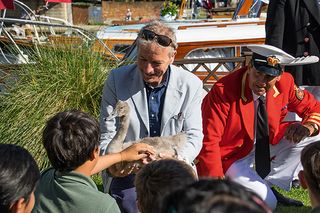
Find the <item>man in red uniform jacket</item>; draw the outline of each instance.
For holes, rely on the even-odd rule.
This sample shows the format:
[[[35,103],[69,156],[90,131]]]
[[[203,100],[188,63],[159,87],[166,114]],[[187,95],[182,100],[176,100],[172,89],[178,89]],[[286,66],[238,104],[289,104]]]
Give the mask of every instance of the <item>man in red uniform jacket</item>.
[[[312,95],[305,90],[300,90],[295,84],[291,75],[282,71],[283,66],[293,61],[294,58],[279,49],[269,45],[250,45],[249,48],[254,52],[252,60],[248,66],[232,73],[219,80],[203,100],[202,109],[204,138],[203,147],[198,157],[199,162],[197,166],[199,176],[222,178],[226,176],[254,191],[264,199],[271,209],[275,209],[279,195],[268,186],[275,185],[289,190],[292,177],[299,163],[300,152],[305,145],[315,140],[308,136],[318,136],[320,123],[320,105]],[[258,98],[263,95],[266,99],[267,123],[269,141],[270,155],[270,173],[265,177],[260,177],[254,168],[255,155],[257,112]],[[284,122],[284,119],[289,111],[297,113],[302,118],[302,122]]]

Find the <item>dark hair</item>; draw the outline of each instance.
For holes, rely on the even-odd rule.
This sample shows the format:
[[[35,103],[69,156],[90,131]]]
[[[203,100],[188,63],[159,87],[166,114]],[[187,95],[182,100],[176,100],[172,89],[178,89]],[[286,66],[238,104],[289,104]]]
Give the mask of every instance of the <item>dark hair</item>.
[[[309,189],[315,194],[320,194],[320,144],[318,141],[313,143],[309,144],[302,150],[301,155],[301,161],[303,168],[304,172],[304,176],[309,186]]]
[[[211,213],[211,212],[218,213],[230,213],[234,212],[241,213],[259,213],[272,212],[261,199],[251,191],[247,191],[244,187],[227,179],[223,180],[207,179],[203,179],[186,186],[182,189],[177,190],[165,198],[161,212],[164,213]]]
[[[144,166],[137,174],[135,178],[135,183],[137,195],[138,202],[140,209],[142,213],[154,212],[155,210],[159,210],[163,202],[163,198],[175,189],[183,186],[193,182],[196,180],[196,176],[191,166],[182,161],[175,160],[171,159],[164,159],[162,160],[154,161]]]
[[[17,202],[20,198],[24,198],[25,202],[29,202],[30,195],[34,191],[36,184],[40,178],[40,174],[39,169],[35,161],[29,152],[25,149],[21,147],[15,145],[9,144],[0,144],[0,212],[10,212],[10,206]]]
[[[83,112],[75,110],[71,110],[69,111],[61,112],[57,114],[48,121],[43,133],[43,144],[46,150],[49,160],[54,168],[59,171],[71,171],[84,164],[87,160],[91,158],[93,152],[99,145],[100,130],[98,122],[91,116]]]

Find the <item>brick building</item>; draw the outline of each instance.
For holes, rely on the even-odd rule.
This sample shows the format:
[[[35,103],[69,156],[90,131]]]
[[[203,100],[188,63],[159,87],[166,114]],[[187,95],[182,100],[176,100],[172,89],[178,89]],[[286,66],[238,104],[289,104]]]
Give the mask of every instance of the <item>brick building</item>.
[[[137,21],[141,19],[156,19],[160,17],[160,9],[164,1],[165,0],[157,1],[132,1],[128,2],[128,0],[124,1],[106,0],[95,1],[95,3],[82,2],[74,0],[73,4],[63,3],[49,3],[49,8],[50,9],[41,14],[48,16],[63,19],[74,24],[110,24],[114,21],[122,21],[124,20],[127,9],[130,9],[132,13],[132,20]],[[45,0],[19,0],[23,3],[29,6],[33,11],[45,4]],[[23,12],[17,6],[15,11],[8,11],[9,17],[20,17]]]
[[[71,4],[61,3],[49,3],[49,10],[45,12],[44,16],[45,15],[66,20],[72,23],[72,6]],[[25,4],[33,10],[35,10],[44,6],[45,2],[44,0],[19,0],[24,4]],[[8,17],[20,17],[26,12],[22,11],[19,7],[16,7],[15,10],[9,10],[7,11]]]
[[[147,19],[155,19],[160,17],[160,10],[162,5],[164,1],[144,1],[128,2],[106,1],[102,1],[102,17],[104,21],[104,23],[108,23],[115,20],[124,20],[127,9],[130,9],[132,13],[132,20]]]

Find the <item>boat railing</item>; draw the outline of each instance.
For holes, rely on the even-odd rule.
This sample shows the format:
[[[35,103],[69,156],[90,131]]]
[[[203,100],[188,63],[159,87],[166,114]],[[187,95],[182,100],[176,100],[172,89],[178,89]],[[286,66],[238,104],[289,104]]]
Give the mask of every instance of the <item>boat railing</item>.
[[[60,23],[52,23],[52,20],[58,21],[58,19],[56,18],[52,18],[50,17],[37,15],[38,18],[41,19],[46,19],[46,21],[32,20],[23,19],[7,18],[0,18],[0,22],[2,23],[13,24],[19,24],[24,25],[28,24],[36,27],[37,26],[46,26],[52,29],[52,28],[56,27],[61,28],[68,28],[74,30],[79,34],[86,38],[86,39],[91,40],[91,38],[83,32],[85,31],[83,28],[71,25],[72,24],[65,24],[64,22]],[[50,30],[50,33],[54,35],[56,34],[55,32]],[[36,40],[40,41],[39,37],[38,35]],[[35,32],[38,32],[37,28],[36,30],[35,28]]]
[[[101,40],[97,38],[95,34],[81,28],[73,25],[67,21],[59,18],[50,17],[36,14],[36,12],[19,0],[14,0],[14,5],[26,14],[20,17],[22,18],[11,18],[7,17],[6,10],[1,11],[0,20],[0,41],[14,46],[9,51],[1,46],[0,49],[0,56],[1,58],[0,63],[12,64],[13,63],[28,63],[28,58],[23,48],[27,46],[33,46],[37,52],[37,44],[54,45],[77,45],[83,43],[93,45],[98,42],[104,53],[105,53],[116,61],[121,61],[106,44]],[[10,56],[17,56],[17,61],[15,58]]]
[[[16,51],[22,56],[25,57],[23,52],[19,46],[18,43],[24,42],[25,44],[29,44],[31,45],[36,43],[39,44],[45,44],[49,42],[59,44],[59,43],[64,44],[70,43],[74,42],[79,43],[80,39],[83,42],[92,42],[93,40],[99,43],[103,50],[109,55],[117,61],[119,61],[119,59],[108,46],[94,35],[89,32],[87,32],[83,29],[75,26],[56,23],[51,23],[46,21],[32,20],[19,19],[9,18],[0,18],[0,22],[2,25],[0,28],[0,37],[9,41],[14,46]],[[3,27],[3,23],[10,24],[30,25],[35,27],[34,34],[36,38],[31,38],[25,37],[21,38],[13,35],[4,27]],[[46,39],[40,39],[38,35],[39,35],[38,31],[36,27],[40,27],[45,26],[51,28],[51,29],[56,28],[66,28],[71,31],[76,33],[74,37],[72,34],[68,35],[63,35],[49,34],[42,36]],[[24,58],[25,62],[28,59]]]
[[[193,73],[200,78],[203,82],[203,87],[206,91],[210,91],[212,87],[219,79],[236,70],[244,66],[247,66],[251,58],[252,53],[248,52],[244,52],[242,57],[237,57],[214,58],[196,59],[186,59],[178,60],[174,61],[174,65],[178,66],[184,69]],[[219,67],[224,67],[226,71],[219,71]],[[211,68],[206,64],[216,64]],[[187,66],[189,65],[196,65],[194,66]],[[230,66],[231,63],[234,66]],[[188,67],[192,67],[191,69]]]

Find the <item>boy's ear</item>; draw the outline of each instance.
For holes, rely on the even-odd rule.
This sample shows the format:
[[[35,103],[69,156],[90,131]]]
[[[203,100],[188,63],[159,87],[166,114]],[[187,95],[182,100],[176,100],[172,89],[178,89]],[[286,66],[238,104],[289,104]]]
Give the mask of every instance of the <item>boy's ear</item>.
[[[305,189],[309,188],[308,187],[307,181],[305,180],[304,171],[302,170],[300,170],[298,174],[299,179],[301,187]]]
[[[99,146],[98,148],[97,146],[91,154],[90,159],[92,161],[96,159],[97,158],[98,158],[100,150]]]
[[[18,201],[17,201],[11,206],[10,211],[12,213],[20,213],[24,212],[23,210],[25,209],[26,203],[24,198],[19,198]]]

